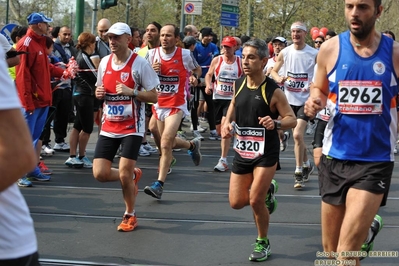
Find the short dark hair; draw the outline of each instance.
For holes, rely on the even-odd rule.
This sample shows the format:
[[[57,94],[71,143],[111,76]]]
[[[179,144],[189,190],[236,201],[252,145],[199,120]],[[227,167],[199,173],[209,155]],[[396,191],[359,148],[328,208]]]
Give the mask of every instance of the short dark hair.
[[[180,29],[174,24],[166,24],[162,27],[169,26],[175,27],[174,28],[174,37],[176,37],[176,38],[180,36]]]
[[[140,29],[136,27],[130,27],[132,36],[133,36],[134,32],[138,31],[141,36],[140,32]]]
[[[10,34],[11,40],[12,38],[13,43],[17,43],[16,37],[22,38],[25,34],[26,35],[28,28],[26,26],[22,26],[16,25],[12,30]]]
[[[242,44],[243,44],[251,39],[252,38],[246,35],[244,35],[240,37]]]
[[[57,38],[60,30],[61,28],[60,26],[56,26],[55,28],[54,26],[51,32],[51,36],[54,38]]]
[[[162,25],[155,21],[152,22],[148,24],[151,25],[151,24],[155,26],[158,30],[159,33],[162,27]]]
[[[333,37],[337,35],[335,31],[332,30],[328,30],[326,33],[326,37],[328,35],[332,37]]]
[[[393,40],[395,41],[396,40],[395,35],[392,31],[388,30],[387,30],[382,33],[391,35]]]

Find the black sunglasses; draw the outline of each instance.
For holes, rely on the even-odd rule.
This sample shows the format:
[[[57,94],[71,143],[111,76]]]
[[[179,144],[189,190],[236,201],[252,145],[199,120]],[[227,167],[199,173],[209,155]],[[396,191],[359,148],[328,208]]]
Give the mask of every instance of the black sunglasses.
[[[314,41],[315,44],[322,44],[324,42],[322,41]]]

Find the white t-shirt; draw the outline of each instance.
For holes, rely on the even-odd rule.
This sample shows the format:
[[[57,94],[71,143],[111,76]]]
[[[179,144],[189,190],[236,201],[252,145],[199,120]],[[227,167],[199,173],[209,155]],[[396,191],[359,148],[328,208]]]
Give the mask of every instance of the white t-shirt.
[[[4,35],[0,34],[0,43],[2,50],[3,48],[4,53],[9,52],[12,47],[12,45],[8,42],[7,38]]]
[[[312,80],[313,76],[315,61],[318,52],[319,51],[307,45],[301,50],[296,50],[293,44],[281,51],[284,57],[284,63],[282,67],[284,71],[284,75],[287,79],[284,84],[285,93],[288,101],[290,105],[299,106],[303,106],[308,98],[309,96],[309,87]]]
[[[16,183],[15,183],[0,193],[0,260],[20,258],[31,254],[37,251],[37,242],[32,219],[30,215],[28,207]],[[0,87],[0,110],[16,109],[20,109],[21,105],[13,82],[9,77],[5,60],[0,60],[0,84],[3,84]],[[3,49],[0,49],[0,58],[4,57],[4,53]]]

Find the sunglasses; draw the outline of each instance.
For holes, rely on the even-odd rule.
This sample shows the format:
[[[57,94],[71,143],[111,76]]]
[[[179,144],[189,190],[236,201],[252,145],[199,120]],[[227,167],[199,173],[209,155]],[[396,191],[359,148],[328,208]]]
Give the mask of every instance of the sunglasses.
[[[322,41],[314,41],[315,44],[322,44],[324,42]]]

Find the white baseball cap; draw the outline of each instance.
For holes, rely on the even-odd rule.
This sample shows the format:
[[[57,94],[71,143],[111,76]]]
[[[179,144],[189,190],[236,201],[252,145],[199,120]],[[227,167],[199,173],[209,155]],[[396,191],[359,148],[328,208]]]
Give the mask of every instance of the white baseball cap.
[[[131,30],[129,26],[126,23],[118,22],[114,24],[108,29],[108,31],[104,34],[106,35],[110,33],[112,34],[119,35],[127,34],[131,36]]]

